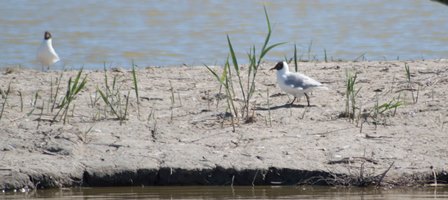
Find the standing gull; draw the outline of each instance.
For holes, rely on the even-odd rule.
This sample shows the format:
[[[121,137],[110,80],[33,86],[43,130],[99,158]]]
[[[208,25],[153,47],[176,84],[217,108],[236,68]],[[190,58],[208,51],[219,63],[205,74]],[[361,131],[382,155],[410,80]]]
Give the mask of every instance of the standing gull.
[[[290,104],[292,105],[296,99],[304,95],[305,95],[309,107],[310,105],[309,97],[307,93],[315,89],[321,89],[328,90],[328,88],[324,86],[319,82],[303,74],[295,72],[290,72],[287,62],[278,62],[275,67],[269,70],[277,70],[277,82],[281,89],[285,92],[294,96],[293,100]]]
[[[50,65],[52,65],[60,60],[59,56],[57,54],[54,49],[52,45],[52,37],[50,32],[46,31],[44,35],[44,39],[38,49],[37,56],[37,60],[41,63],[43,71],[45,66],[46,68],[47,66],[47,70],[49,69]]]

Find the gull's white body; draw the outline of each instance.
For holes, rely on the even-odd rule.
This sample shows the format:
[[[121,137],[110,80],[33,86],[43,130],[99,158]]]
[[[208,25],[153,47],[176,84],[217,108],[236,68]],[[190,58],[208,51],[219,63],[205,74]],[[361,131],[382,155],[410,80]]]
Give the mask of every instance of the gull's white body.
[[[37,60],[41,63],[43,67],[48,67],[59,61],[60,59],[58,55],[55,51],[52,45],[52,39],[50,38],[48,39],[44,39],[38,49],[37,56]]]
[[[320,89],[327,90],[329,89],[319,82],[303,74],[295,72],[290,72],[288,64],[285,62],[281,62],[276,65],[277,66],[271,69],[277,69],[277,82],[280,88],[285,92],[292,95],[296,98],[301,98],[304,94],[307,98],[308,104],[309,106],[309,98],[307,94],[308,93],[315,89]],[[292,103],[293,103],[295,98]]]
[[[324,86],[319,82],[303,74],[296,72],[290,72],[287,63],[284,63],[284,67],[280,70],[277,70],[277,82],[280,88],[285,92],[294,96],[295,97],[300,97],[304,95],[304,93],[307,93],[315,89],[323,89],[327,90],[328,88]]]

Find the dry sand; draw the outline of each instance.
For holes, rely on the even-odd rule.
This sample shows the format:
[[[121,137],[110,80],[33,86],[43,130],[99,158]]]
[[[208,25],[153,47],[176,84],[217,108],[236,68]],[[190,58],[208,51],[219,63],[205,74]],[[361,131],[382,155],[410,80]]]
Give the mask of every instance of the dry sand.
[[[293,98],[284,94],[275,83],[275,72],[267,70],[275,64],[271,63],[263,64],[257,76],[257,87],[251,103],[255,121],[248,123],[238,122],[234,133],[229,117],[225,115],[226,101],[221,99],[217,107],[219,87],[218,83],[204,67],[142,68],[137,70],[140,100],[138,111],[130,70],[111,70],[107,72],[110,84],[113,76],[117,76],[116,87],[120,87],[122,99],[130,91],[128,118],[122,124],[109,112],[96,92],[96,87],[104,89],[104,71],[85,71],[87,78],[86,88],[80,92],[67,113],[66,124],[61,121],[50,123],[59,109],[55,108],[51,113],[50,93],[56,94],[55,80],[63,73],[57,99],[58,103],[65,93],[69,77],[74,77],[78,71],[58,71],[42,72],[28,69],[4,68],[0,76],[1,99],[0,106],[4,104],[9,82],[11,87],[0,123],[0,189],[122,185],[206,185],[326,184],[354,184],[366,182],[374,184],[381,180],[381,174],[387,171],[380,185],[421,185],[432,181],[432,167],[437,174],[440,183],[448,181],[448,61],[409,61],[414,100],[405,75],[404,61],[376,62],[319,62],[299,63],[299,70],[329,86],[330,91],[317,91],[310,95],[312,107],[305,107],[305,98],[291,107],[286,104]],[[375,120],[372,116],[358,122],[352,122],[341,116],[345,108],[345,75],[347,70],[359,73],[356,87],[361,88],[358,98],[358,105],[362,110],[371,111],[378,100],[380,104],[399,98],[404,104],[395,111],[386,112]],[[240,91],[236,90],[236,107],[242,107]]]

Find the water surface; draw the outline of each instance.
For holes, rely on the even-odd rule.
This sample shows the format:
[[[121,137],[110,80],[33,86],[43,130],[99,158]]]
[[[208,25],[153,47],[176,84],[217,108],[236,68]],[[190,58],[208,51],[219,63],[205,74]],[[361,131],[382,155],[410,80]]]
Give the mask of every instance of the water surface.
[[[441,199],[448,198],[448,188],[426,188],[390,189],[358,188],[311,187],[299,186],[282,187],[260,186],[253,187],[205,186],[198,187],[196,186],[190,186],[186,187],[123,187],[85,188],[63,189],[39,190],[28,193],[8,193],[0,194],[0,198],[21,199],[25,198],[30,199],[38,199],[42,198],[49,199],[91,199],[95,198],[104,199],[362,199],[366,200],[381,199],[392,199],[396,200],[415,199]]]
[[[58,1],[6,0],[0,2],[0,66],[17,65],[40,68],[35,60],[36,50],[42,39],[45,29],[53,33],[55,48],[64,62],[60,64],[73,67],[102,68],[105,61],[108,66],[130,65],[132,59],[140,66],[166,66],[214,64],[223,64],[228,52],[225,34],[229,34],[239,55],[243,58],[251,45],[255,44],[260,48],[266,33],[266,25],[263,10],[263,4],[268,10],[273,28],[272,42],[290,42],[278,48],[268,55],[268,60],[275,61],[292,56],[293,45],[297,44],[302,59],[324,59],[324,49],[328,59],[339,59],[352,60],[363,54],[368,60],[429,59],[446,58],[448,54],[448,6],[427,0],[368,0],[348,1],[344,0],[316,1],[301,0],[291,1],[248,0],[244,1],[193,0],[189,1],[175,0],[154,1],[132,0],[85,1],[71,0]]]

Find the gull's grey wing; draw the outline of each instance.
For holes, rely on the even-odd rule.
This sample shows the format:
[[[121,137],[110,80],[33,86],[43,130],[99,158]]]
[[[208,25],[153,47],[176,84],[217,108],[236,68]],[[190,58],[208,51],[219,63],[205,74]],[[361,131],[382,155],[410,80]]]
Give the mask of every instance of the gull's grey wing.
[[[295,73],[293,74],[291,73],[286,76],[285,84],[291,86],[295,88],[300,88],[304,90],[313,87],[321,86],[322,84],[315,80],[302,74]]]

